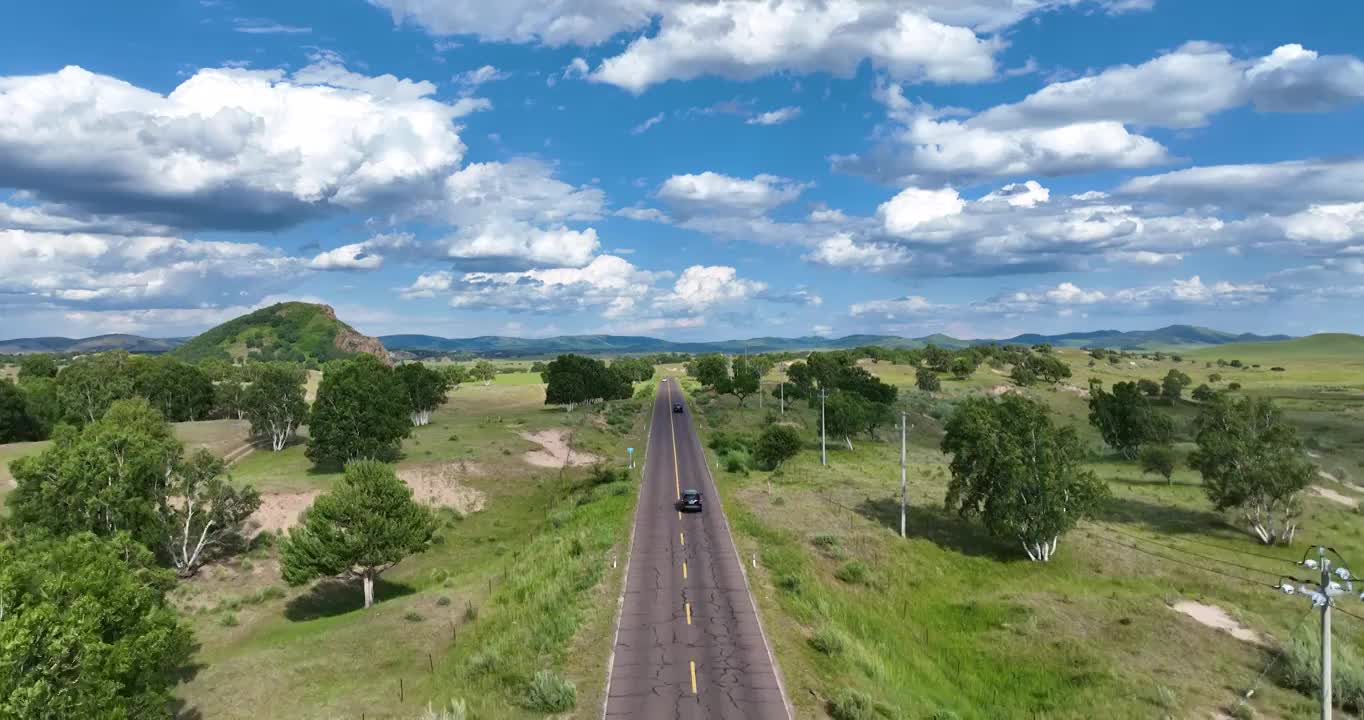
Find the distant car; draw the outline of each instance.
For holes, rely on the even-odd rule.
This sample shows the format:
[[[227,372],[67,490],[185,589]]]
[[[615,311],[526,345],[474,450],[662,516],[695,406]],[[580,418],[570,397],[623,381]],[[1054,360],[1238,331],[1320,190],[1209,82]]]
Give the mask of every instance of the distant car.
[[[679,503],[679,510],[686,512],[702,512],[702,496],[699,490],[688,489],[682,491]]]
[[[684,410],[684,405],[680,402],[675,402],[672,409],[674,413],[682,413]]]

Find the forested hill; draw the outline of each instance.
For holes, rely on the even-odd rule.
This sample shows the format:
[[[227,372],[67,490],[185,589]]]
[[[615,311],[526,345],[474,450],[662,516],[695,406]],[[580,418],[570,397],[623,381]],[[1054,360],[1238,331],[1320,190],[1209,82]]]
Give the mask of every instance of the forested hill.
[[[264,361],[273,360],[320,363],[365,352],[373,354],[388,362],[388,352],[378,339],[362,335],[349,325],[339,320],[330,306],[296,302],[273,305],[229,321],[193,338],[173,351],[173,355],[185,360],[194,361],[212,358],[223,359],[249,358]]]

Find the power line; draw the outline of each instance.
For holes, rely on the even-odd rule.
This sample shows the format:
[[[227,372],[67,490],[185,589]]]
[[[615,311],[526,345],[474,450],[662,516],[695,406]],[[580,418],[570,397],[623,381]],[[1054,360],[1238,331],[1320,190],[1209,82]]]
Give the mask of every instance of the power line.
[[[1211,573],[1242,582],[1257,586],[1263,587],[1268,584],[1233,574],[1210,568],[1206,568],[1177,558],[1168,557],[1142,548],[1136,545],[1128,544],[1109,537],[1094,534],[1090,534],[1091,537],[1107,541],[1118,546],[1134,550],[1153,557],[1171,562],[1201,571]],[[1269,587],[1278,587],[1276,584]]]
[[[1098,526],[1102,529],[1130,538],[1146,542],[1172,550],[1183,553],[1212,562],[1249,571],[1282,578],[1282,574],[1260,568],[1241,564],[1231,561],[1202,554],[1150,538],[1125,532],[1116,528],[1105,526]],[[1290,560],[1281,559],[1277,561],[1295,565],[1299,564]]]
[[[1361,622],[1364,622],[1364,618],[1351,612],[1346,610],[1338,604],[1333,602],[1332,606],[1335,610],[1353,618]]]
[[[1208,547],[1225,551],[1278,562],[1288,562],[1294,564],[1298,562],[1282,557],[1276,557],[1271,555],[1225,546],[1190,537],[1180,539],[1187,542],[1203,545]]]
[[[1240,699],[1240,704],[1244,705],[1254,694],[1262,680],[1273,666],[1284,657],[1287,644],[1283,642],[1277,652],[1257,675],[1251,686]],[[1312,614],[1315,608],[1309,607],[1289,633],[1288,638],[1292,638]]]

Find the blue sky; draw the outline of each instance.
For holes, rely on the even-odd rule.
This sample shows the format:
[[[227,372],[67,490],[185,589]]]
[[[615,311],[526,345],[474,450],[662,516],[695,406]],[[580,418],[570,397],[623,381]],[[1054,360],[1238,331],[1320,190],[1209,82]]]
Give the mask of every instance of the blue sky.
[[[255,307],[289,298],[328,302],[363,332],[468,335],[647,334],[684,340],[874,332],[916,336],[937,332],[973,337],[1189,323],[1250,332],[1364,331],[1364,170],[1364,7],[1357,4],[1148,0],[438,0],[341,0],[286,3],[204,0],[198,2],[22,4],[0,31],[0,337],[131,332],[162,337],[194,333]]]

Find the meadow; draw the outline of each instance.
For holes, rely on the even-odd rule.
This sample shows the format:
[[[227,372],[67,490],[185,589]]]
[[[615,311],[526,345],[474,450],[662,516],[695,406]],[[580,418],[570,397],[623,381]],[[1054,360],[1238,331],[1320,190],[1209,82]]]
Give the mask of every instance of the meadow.
[[[294,589],[281,581],[276,540],[317,494],[330,488],[339,475],[315,470],[303,454],[306,427],[297,443],[278,453],[256,449],[230,468],[233,482],[254,484],[264,497],[255,521],[263,527],[245,555],[209,566],[173,591],[172,601],[193,628],[198,647],[177,693],[180,718],[412,718],[462,699],[470,718],[544,717],[527,698],[528,685],[537,672],[547,671],[576,685],[576,713],[591,717],[600,706],[625,550],[635,499],[635,482],[592,483],[589,466],[597,460],[623,466],[626,446],[643,447],[646,401],[652,397],[652,384],[642,384],[639,399],[580,408],[571,413],[544,405],[544,387],[520,373],[500,375],[492,384],[469,383],[450,393],[447,403],[404,442],[397,470],[421,499],[436,506],[441,525],[435,545],[386,572],[377,584],[377,605],[364,611],[358,585],[324,582]],[[225,455],[247,438],[244,422],[177,423],[180,439]],[[44,442],[0,446],[0,463],[43,450]],[[523,436],[547,431],[546,445]]]
[[[1307,572],[1292,565],[1313,542],[1329,543],[1355,563],[1364,563],[1364,526],[1357,508],[1364,443],[1357,420],[1364,405],[1364,356],[1313,340],[1298,346],[1211,349],[1183,355],[1181,361],[1132,359],[1113,366],[1076,350],[1059,351],[1075,375],[1058,388],[1034,387],[1022,391],[1047,403],[1062,421],[1075,425],[1092,448],[1089,466],[1109,484],[1114,497],[1093,520],[1063,538],[1054,561],[1032,564],[1013,544],[991,537],[980,522],[964,520],[942,509],[948,478],[940,427],[953,402],[969,395],[1015,391],[1005,369],[981,368],[966,381],[943,378],[943,390],[930,396],[913,389],[914,368],[867,361],[868,370],[901,387],[901,407],[909,413],[907,538],[899,538],[899,432],[884,428],[880,440],[854,439],[854,451],[830,437],[828,468],[819,465],[817,410],[796,402],[776,421],[796,424],[810,441],[804,452],[775,472],[727,472],[711,454],[740,551],[756,559],[755,592],[791,695],[801,717],[820,717],[830,696],[847,687],[868,693],[886,718],[1119,718],[1302,717],[1315,712],[1315,699],[1277,684],[1282,663],[1277,650],[1295,628],[1315,629],[1316,617],[1302,598],[1284,596],[1272,588],[1279,576]],[[1291,548],[1263,548],[1229,518],[1213,512],[1196,472],[1181,467],[1170,484],[1112,456],[1087,421],[1087,380],[1159,379],[1176,366],[1193,377],[1195,387],[1215,371],[1247,393],[1273,397],[1289,409],[1323,471],[1321,485],[1342,497],[1307,496],[1301,532]],[[752,398],[741,409],[734,398],[695,392],[704,436],[723,430],[757,433],[777,404],[760,411]],[[1364,622],[1337,613],[1335,641],[1340,652],[1364,651]],[[1212,606],[1260,639],[1249,643],[1175,610],[1192,607],[1209,622],[1207,607]],[[1196,402],[1182,401],[1168,409],[1184,422],[1197,412]],[[1263,367],[1217,368],[1217,357]],[[1257,688],[1246,710],[1239,700],[1251,686]]]

